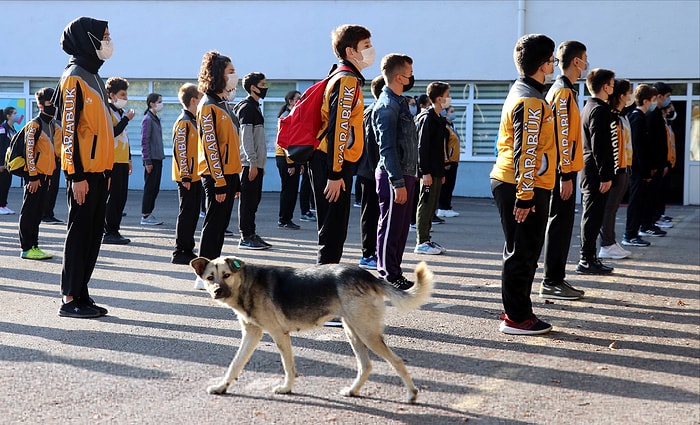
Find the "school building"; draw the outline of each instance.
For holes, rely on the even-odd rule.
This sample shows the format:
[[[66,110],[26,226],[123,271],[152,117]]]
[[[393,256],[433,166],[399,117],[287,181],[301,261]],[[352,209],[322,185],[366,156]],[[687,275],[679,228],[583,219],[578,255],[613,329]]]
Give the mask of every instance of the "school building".
[[[449,81],[458,118],[456,124],[462,143],[456,196],[491,197],[488,175],[495,158],[495,144],[502,105],[511,84],[517,76],[512,59],[513,45],[525,33],[545,33],[557,42],[574,39],[587,45],[590,68],[608,68],[636,84],[664,81],[673,87],[672,100],[679,117],[673,122],[678,160],[672,174],[671,203],[700,204],[700,1],[694,0],[628,2],[587,0],[545,1],[531,0],[477,1],[259,1],[28,1],[0,3],[3,18],[0,33],[5,49],[0,68],[0,107],[15,105],[26,120],[37,113],[33,93],[42,86],[55,86],[69,58],[58,45],[64,25],[80,15],[107,20],[116,51],[100,70],[101,77],[120,76],[129,79],[129,105],[138,112],[128,127],[134,165],[130,188],[143,188],[140,141],[141,119],[146,97],[151,91],[162,94],[165,105],[161,115],[166,151],[162,189],[176,189],[169,175],[172,145],[170,129],[180,109],[176,92],[183,82],[196,82],[203,53],[213,49],[231,57],[239,76],[255,71],[266,73],[269,90],[263,106],[270,159],[263,190],[278,191],[280,184],[273,156],[277,115],[287,90],[303,90],[324,76],[336,60],[331,48],[330,31],[345,22],[369,27],[378,58],[373,65],[362,72],[368,81],[378,75],[381,56],[394,52],[409,54],[414,60],[415,87],[407,95],[423,94],[429,81]],[[588,95],[583,81],[578,81],[581,108]],[[371,102],[368,83],[364,89],[366,102]],[[238,98],[246,96],[239,83]]]

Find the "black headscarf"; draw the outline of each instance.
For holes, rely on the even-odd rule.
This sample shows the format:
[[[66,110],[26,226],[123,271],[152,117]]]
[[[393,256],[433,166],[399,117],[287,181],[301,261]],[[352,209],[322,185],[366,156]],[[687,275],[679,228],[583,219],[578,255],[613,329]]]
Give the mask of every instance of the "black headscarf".
[[[72,56],[68,64],[76,64],[82,67],[95,75],[104,62],[97,57],[96,49],[100,49],[100,41],[103,37],[108,26],[108,22],[87,17],[79,17],[68,24],[64,30],[61,39],[61,45],[63,50],[68,54]],[[92,34],[93,38],[88,33]]]

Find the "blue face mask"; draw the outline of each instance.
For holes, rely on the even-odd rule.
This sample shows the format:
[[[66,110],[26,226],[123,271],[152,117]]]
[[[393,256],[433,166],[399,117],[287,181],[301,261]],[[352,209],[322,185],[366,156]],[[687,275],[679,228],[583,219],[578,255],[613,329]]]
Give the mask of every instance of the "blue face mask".
[[[415,105],[410,105],[409,108],[409,110],[412,116],[415,116],[417,113],[417,106]]]
[[[647,111],[648,113],[651,112],[655,110],[657,106],[657,102],[656,101],[652,101],[650,106]]]
[[[670,105],[671,101],[671,97],[670,96],[662,103],[661,107],[664,108],[668,107]]]
[[[456,113],[454,112],[449,114],[448,114],[447,118],[451,121],[455,121],[456,117]]]

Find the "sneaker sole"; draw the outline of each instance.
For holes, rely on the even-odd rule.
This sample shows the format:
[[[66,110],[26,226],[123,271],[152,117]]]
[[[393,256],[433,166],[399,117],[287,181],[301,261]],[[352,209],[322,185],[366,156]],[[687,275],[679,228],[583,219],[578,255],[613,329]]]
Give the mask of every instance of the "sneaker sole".
[[[641,244],[627,243],[621,242],[621,245],[627,246],[640,247],[647,247],[651,246],[651,243],[647,244]]]
[[[584,296],[583,295],[571,296],[553,295],[545,294],[540,293],[539,296],[540,298],[547,299],[569,300],[576,300],[580,299]]]
[[[440,255],[444,252],[436,252],[432,253],[428,252],[422,252],[414,251],[415,254],[428,255]]]
[[[651,234],[645,233],[643,234],[638,234],[639,237],[663,237],[667,235],[665,234]]]
[[[605,259],[621,259],[628,258],[626,257],[630,254],[621,255],[608,255],[602,256],[604,255],[598,255],[598,258]]]
[[[502,321],[498,328],[502,333],[512,335],[538,335],[547,333],[551,331],[552,327],[547,328],[540,330],[525,330],[517,328],[513,328],[508,326]]]
[[[587,271],[577,269],[574,271],[578,274],[589,275],[606,275],[610,274],[614,271],[613,270],[607,271],[591,271],[585,270]]]
[[[263,250],[271,248],[269,246],[257,247],[256,247],[238,246],[239,249],[254,250]]]
[[[60,317],[77,318],[85,318],[83,319],[91,318],[95,318],[102,317],[100,313],[96,311],[95,314],[87,315],[79,315],[74,313],[66,312],[60,309],[58,314]]]
[[[366,265],[359,265],[357,266],[365,270],[376,270],[377,268],[376,266],[374,267]]]

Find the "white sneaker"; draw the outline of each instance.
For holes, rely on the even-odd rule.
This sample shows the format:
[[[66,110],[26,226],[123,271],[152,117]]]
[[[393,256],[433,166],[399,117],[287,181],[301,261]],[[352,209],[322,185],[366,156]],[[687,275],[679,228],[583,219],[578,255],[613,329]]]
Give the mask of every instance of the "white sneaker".
[[[659,221],[656,221],[655,225],[660,228],[672,228],[674,225],[670,222],[665,221],[661,220],[657,220]]]
[[[10,208],[6,206],[7,207],[0,207],[0,215],[10,215],[15,214],[15,211],[11,210]]]
[[[159,220],[152,214],[150,214],[150,215],[146,217],[142,217],[140,223],[142,225],[161,225],[164,223],[163,222]]]
[[[617,250],[617,244],[613,244],[608,246],[601,246],[598,255],[599,258],[612,259],[622,259],[628,255],[624,253]]]
[[[414,253],[421,254],[434,255],[438,255],[442,254],[442,250],[439,248],[434,246],[429,242],[425,242],[427,243],[422,243],[415,246]]]
[[[438,209],[436,214],[438,217],[449,218],[455,217],[459,216],[459,212],[454,211],[456,210],[449,209],[451,210],[446,210]]]
[[[617,248],[616,248],[618,252],[625,255],[625,257],[631,256],[632,252],[623,248],[620,244],[616,242],[615,244]]]
[[[436,242],[432,241],[429,242],[429,244],[434,247],[439,249],[442,252],[440,253],[445,253],[447,252],[446,248],[445,248]]]
[[[204,290],[206,289],[206,285],[204,281],[199,277],[197,277],[194,284],[194,289],[197,290]]]

